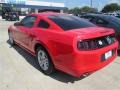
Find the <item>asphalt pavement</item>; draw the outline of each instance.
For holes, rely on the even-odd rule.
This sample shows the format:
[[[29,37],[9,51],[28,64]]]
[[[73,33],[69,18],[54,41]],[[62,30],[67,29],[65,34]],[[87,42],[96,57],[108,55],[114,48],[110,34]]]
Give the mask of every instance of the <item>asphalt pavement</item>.
[[[87,77],[75,78],[71,76],[66,74],[59,71],[51,75],[47,76],[42,73],[39,68],[38,63],[35,58],[30,54],[18,46],[11,47],[9,44],[8,38],[7,29],[9,26],[9,25],[14,23],[12,20],[12,22],[1,20],[0,21],[0,90],[120,90],[120,54],[119,52],[118,56],[115,61],[110,64],[104,68]]]

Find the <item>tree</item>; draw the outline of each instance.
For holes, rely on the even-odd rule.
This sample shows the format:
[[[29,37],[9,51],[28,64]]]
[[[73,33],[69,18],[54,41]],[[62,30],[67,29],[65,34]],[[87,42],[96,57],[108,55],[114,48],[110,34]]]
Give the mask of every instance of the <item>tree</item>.
[[[67,11],[70,11],[68,12],[73,14],[76,15],[83,13],[88,13],[98,11],[95,9],[89,7],[89,6],[85,6],[81,8],[77,7],[71,9]]]
[[[69,9],[67,7],[64,9],[64,13],[68,13],[69,11]]]
[[[87,13],[92,11],[92,8],[88,7],[89,6],[85,6],[81,8],[80,11],[82,12],[86,12]]]
[[[105,6],[102,10],[102,12],[107,13],[105,12],[110,12],[120,10],[120,6],[116,3],[111,3],[113,4],[109,4]]]
[[[93,12],[97,12],[99,11],[95,8],[92,8],[88,6],[86,6],[79,8],[80,7],[71,8],[73,9],[68,9],[68,13],[75,14],[73,15],[78,15],[82,13],[89,13]]]
[[[69,14],[70,13],[77,15],[80,14],[80,8],[76,7],[74,8],[69,10]]]

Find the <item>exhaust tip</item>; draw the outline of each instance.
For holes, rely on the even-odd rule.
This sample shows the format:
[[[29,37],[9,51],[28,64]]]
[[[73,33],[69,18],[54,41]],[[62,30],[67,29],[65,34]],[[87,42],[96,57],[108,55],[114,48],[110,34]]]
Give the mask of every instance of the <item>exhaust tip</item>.
[[[88,73],[84,73],[83,76],[83,77],[87,77],[91,74],[87,72]]]

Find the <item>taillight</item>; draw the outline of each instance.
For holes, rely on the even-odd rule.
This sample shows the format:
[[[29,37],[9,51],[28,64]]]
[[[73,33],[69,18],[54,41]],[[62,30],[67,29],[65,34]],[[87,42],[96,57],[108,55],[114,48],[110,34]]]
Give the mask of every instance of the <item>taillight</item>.
[[[116,40],[114,36],[115,35],[108,35],[110,36],[106,36],[92,39],[88,40],[84,40],[80,41],[77,42],[77,48],[80,50],[91,50],[100,48],[113,44]]]
[[[78,41],[77,46],[78,49],[81,50],[85,50],[96,49],[97,47],[94,41],[92,40],[90,41]]]

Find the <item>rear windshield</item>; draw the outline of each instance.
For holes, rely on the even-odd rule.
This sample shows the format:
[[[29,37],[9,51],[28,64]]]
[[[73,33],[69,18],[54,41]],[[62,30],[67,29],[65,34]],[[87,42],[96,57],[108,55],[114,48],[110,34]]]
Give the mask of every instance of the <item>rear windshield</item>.
[[[68,30],[82,28],[91,27],[95,27],[95,25],[91,23],[86,20],[80,18],[76,16],[68,15],[59,15],[57,16],[48,16],[48,18],[54,22],[64,30]]]

